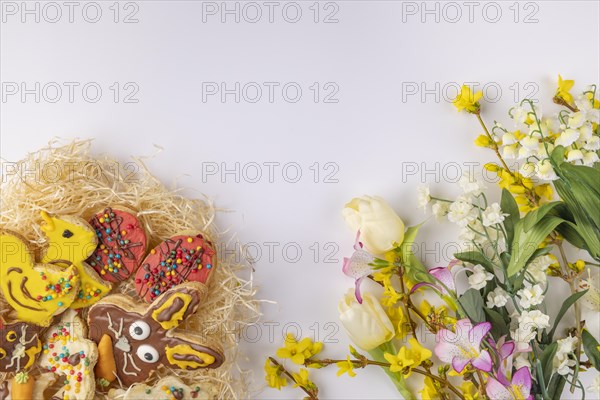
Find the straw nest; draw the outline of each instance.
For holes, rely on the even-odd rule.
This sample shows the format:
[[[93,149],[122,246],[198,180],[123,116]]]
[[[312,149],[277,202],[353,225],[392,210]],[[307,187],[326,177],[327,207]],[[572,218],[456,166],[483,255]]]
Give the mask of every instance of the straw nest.
[[[148,235],[150,249],[165,239],[180,233],[190,231],[201,232],[218,246],[225,238],[215,227],[214,218],[217,211],[209,201],[184,197],[179,189],[169,189],[150,173],[141,159],[133,159],[138,168],[122,168],[123,164],[108,156],[92,156],[90,140],[61,145],[52,141],[46,148],[30,154],[19,163],[5,163],[0,194],[0,228],[17,232],[28,240],[31,248],[37,255],[47,242],[39,227],[41,223],[40,211],[79,216],[87,220],[98,210],[108,206],[122,206],[135,210]],[[238,365],[239,332],[246,326],[257,321],[259,314],[248,266],[240,262],[240,257],[231,255],[224,259],[220,259],[211,279],[208,298],[198,312],[187,321],[185,329],[208,332],[223,345],[226,361],[220,368],[188,371],[160,367],[148,383],[153,383],[163,376],[175,375],[187,383],[210,382],[219,391],[219,398],[242,398],[246,396],[251,377],[249,372]],[[112,293],[123,293],[136,297],[131,279],[114,288]],[[0,294],[0,316],[11,320],[11,310]],[[0,382],[11,377],[7,374],[0,374]],[[31,372],[35,375],[42,372],[37,366]],[[98,392],[97,397],[103,398],[106,393]]]

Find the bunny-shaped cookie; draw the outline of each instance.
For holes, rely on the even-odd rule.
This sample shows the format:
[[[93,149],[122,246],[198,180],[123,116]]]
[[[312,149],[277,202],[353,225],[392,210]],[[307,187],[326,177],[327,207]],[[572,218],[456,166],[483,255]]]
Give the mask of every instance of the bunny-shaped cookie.
[[[165,292],[148,306],[141,305],[130,297],[120,294],[108,296],[92,306],[88,314],[88,321],[90,329],[90,338],[97,343],[111,340],[113,347],[113,355],[105,355],[100,352],[98,366],[106,364],[115,366],[114,374],[125,387],[146,380],[161,364],[182,369],[215,368],[220,366],[225,359],[219,346],[206,344],[197,337],[173,330],[188,317],[195,313],[206,290],[204,285],[194,282],[189,282],[177,286]]]

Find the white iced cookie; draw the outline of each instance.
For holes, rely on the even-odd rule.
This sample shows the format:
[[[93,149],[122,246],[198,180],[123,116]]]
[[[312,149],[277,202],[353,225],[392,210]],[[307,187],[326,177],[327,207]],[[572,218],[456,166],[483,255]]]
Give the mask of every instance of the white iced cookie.
[[[61,381],[64,377],[64,386],[52,397],[64,400],[90,400],[94,398],[95,390],[94,367],[97,361],[98,353],[96,344],[86,338],[86,328],[82,320],[74,310],[69,310],[62,314],[61,320],[46,332],[43,347],[43,353],[40,359],[40,366],[46,370],[62,376]]]
[[[127,391],[120,389],[114,389],[110,390],[108,395],[109,399],[120,400],[137,400],[141,399],[170,400],[212,400],[217,398],[218,392],[215,386],[207,382],[197,384],[187,385],[179,379],[175,377],[166,377],[159,380],[156,384],[151,386],[144,384],[136,384],[130,387]]]

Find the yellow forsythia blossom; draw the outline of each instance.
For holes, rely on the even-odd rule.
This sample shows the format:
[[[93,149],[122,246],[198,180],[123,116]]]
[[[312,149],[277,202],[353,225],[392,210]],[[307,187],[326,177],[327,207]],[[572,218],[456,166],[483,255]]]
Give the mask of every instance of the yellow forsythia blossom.
[[[264,368],[266,374],[265,379],[269,387],[274,388],[280,390],[282,386],[286,386],[287,382],[285,378],[281,376],[282,371],[279,366],[273,365],[270,359],[267,359]]]
[[[299,387],[301,386],[306,388],[310,388],[315,385],[309,380],[309,374],[308,370],[304,369],[300,369],[299,373],[292,373],[295,382],[294,387]]]
[[[323,344],[319,342],[313,343],[310,338],[305,338],[298,342],[292,334],[287,334],[284,344],[284,346],[276,351],[277,357],[290,359],[294,363],[300,365],[304,364],[305,360],[319,353],[322,349]]]
[[[565,101],[570,104],[573,102],[573,97],[570,93],[570,91],[574,85],[574,80],[563,80],[562,76],[558,74],[558,87],[556,92],[555,97],[559,98]]]
[[[465,398],[465,400],[476,400],[481,399],[479,391],[471,381],[464,381],[460,387],[461,392],[462,391],[463,395]]]
[[[492,147],[492,145],[494,142],[486,135],[479,135],[475,140],[474,142],[476,146],[481,147]]]
[[[390,370],[393,372],[402,372],[406,378],[411,374],[412,369],[416,368],[424,361],[428,359],[432,356],[432,352],[428,349],[421,346],[419,342],[414,338],[409,338],[410,348],[406,346],[402,346],[396,355],[388,353],[383,354],[385,358],[390,364]]]
[[[478,113],[480,108],[479,101],[483,95],[482,91],[474,93],[471,90],[467,85],[462,85],[461,91],[455,99],[454,98],[453,104],[459,112],[464,110],[470,113]]]
[[[425,377],[424,382],[424,388],[420,392],[422,400],[439,400],[443,399],[435,385],[435,381],[429,377]]]
[[[338,377],[346,373],[351,377],[355,377],[356,375],[357,374],[353,371],[354,365],[350,360],[350,356],[348,356],[346,361],[341,361],[336,363],[336,364],[339,369],[337,373]]]

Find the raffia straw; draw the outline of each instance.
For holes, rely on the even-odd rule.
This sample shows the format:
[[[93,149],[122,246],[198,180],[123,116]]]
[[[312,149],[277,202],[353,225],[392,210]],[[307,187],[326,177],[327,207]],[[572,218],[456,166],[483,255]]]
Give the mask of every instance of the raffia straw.
[[[77,140],[61,146],[57,141],[50,142],[46,148],[28,155],[24,160],[14,164],[3,160],[0,211],[0,227],[18,232],[29,241],[32,249],[38,254],[47,243],[39,227],[41,223],[40,210],[51,213],[77,215],[86,219],[106,206],[123,206],[138,211],[138,217],[148,233],[150,249],[167,238],[185,231],[200,231],[216,244],[224,238],[214,225],[214,218],[217,211],[209,201],[187,198],[181,195],[181,189],[169,189],[154,177],[140,158],[133,159],[137,168],[130,168],[133,164],[123,164],[108,156],[91,156],[91,140]],[[250,372],[238,366],[238,344],[241,330],[249,324],[256,323],[260,315],[258,301],[254,299],[255,292],[249,270],[238,255],[230,254],[226,259],[220,259],[211,279],[208,299],[198,312],[185,323],[184,328],[205,334],[223,344],[226,361],[220,368],[192,371],[172,370],[162,366],[148,383],[153,383],[161,377],[174,374],[187,383],[210,382],[219,389],[219,398],[243,398],[247,396],[251,377]],[[132,279],[113,289],[113,293],[135,294]],[[7,316],[10,309],[0,294],[0,316]],[[0,381],[10,377],[6,374],[0,374]]]

